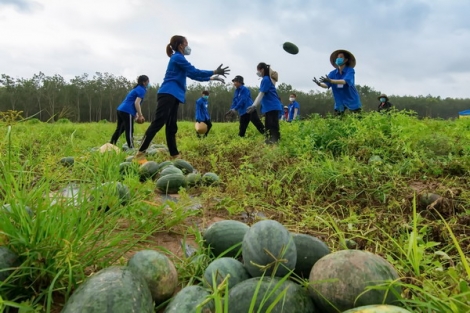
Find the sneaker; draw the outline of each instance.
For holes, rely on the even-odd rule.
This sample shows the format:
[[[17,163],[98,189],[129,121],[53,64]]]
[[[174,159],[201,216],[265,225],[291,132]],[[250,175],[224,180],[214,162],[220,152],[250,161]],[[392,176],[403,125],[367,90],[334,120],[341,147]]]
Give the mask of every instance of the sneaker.
[[[177,155],[171,156],[172,159],[181,159],[181,155],[179,154]]]

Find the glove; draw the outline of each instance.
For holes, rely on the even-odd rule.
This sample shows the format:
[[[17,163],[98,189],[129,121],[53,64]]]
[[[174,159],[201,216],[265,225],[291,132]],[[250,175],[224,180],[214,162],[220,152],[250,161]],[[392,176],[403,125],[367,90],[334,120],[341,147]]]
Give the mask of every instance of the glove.
[[[225,82],[223,78],[221,78],[217,75],[215,76],[213,76],[209,79],[213,81],[218,81],[223,83],[224,85],[225,83]]]
[[[252,106],[254,105],[250,106],[247,108],[247,113],[251,114],[252,112],[256,111],[256,106]]]
[[[325,76],[320,77],[320,82],[325,83],[331,83],[331,79],[327,76],[329,75],[325,75]]]
[[[226,77],[225,75],[229,74],[230,70],[228,66],[224,68],[222,68],[222,64],[223,65],[222,63],[214,72],[214,74],[221,75],[225,77]]]
[[[232,109],[230,109],[225,115],[226,118],[229,117],[233,116],[236,112],[236,110]]]
[[[321,86],[321,84],[317,79],[315,76],[314,79],[312,81],[319,86]]]

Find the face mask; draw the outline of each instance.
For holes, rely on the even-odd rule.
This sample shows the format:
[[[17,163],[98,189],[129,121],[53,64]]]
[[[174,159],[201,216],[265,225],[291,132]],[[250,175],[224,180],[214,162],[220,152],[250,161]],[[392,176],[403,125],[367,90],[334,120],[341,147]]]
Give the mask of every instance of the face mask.
[[[336,64],[336,65],[340,66],[344,64],[344,58],[337,58],[335,62]]]
[[[291,97],[290,99],[289,97],[289,101],[293,102],[294,100],[295,102],[295,98]]]
[[[146,87],[146,88],[150,88],[150,83],[149,81]]]
[[[262,75],[260,71],[257,71],[256,75],[259,77],[262,77]]]
[[[207,100],[209,97],[210,96],[204,95],[203,98]]]
[[[381,102],[385,102],[387,100],[385,98],[381,98],[379,99]]]
[[[191,48],[188,46],[187,45],[184,49],[183,54],[186,55],[190,55],[191,53]]]

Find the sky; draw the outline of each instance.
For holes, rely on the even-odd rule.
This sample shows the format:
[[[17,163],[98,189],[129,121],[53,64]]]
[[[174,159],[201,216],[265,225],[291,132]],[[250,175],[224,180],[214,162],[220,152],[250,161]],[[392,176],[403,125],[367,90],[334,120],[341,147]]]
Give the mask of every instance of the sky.
[[[305,91],[325,91],[312,82],[312,78],[324,75],[334,69],[329,61],[331,53],[339,48],[349,50],[356,58],[356,85],[366,85],[389,95],[434,96],[457,98],[470,98],[470,65],[468,53],[470,46],[470,0],[240,0],[236,1],[214,0],[0,0],[0,73],[20,78],[29,78],[41,71],[47,75],[59,74],[68,80],[84,73],[92,75],[96,72],[108,73],[134,80],[141,74],[148,75],[152,84],[162,83],[169,59],[164,51],[172,35],[182,35],[187,38],[192,51],[186,59],[198,69],[213,70],[222,63],[230,67],[231,71],[225,82],[230,82],[236,74],[243,76],[247,86],[259,86],[260,81],[256,75],[256,64],[266,62],[279,73],[279,83],[291,84],[294,89]],[[284,41],[298,45],[300,52],[296,55],[287,54],[282,48]],[[188,78],[188,85],[193,82]]]

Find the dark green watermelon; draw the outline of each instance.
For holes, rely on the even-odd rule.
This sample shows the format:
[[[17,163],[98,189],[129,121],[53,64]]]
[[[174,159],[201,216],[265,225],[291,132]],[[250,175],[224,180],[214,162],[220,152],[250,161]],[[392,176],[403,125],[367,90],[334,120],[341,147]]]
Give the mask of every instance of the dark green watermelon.
[[[291,234],[283,225],[273,220],[263,220],[252,225],[243,238],[242,247],[242,254],[245,266],[252,277],[262,276],[263,274],[283,277],[296,267],[297,255],[297,250]]]
[[[213,277],[215,277],[218,286],[229,274],[231,276],[228,280],[228,287],[231,288],[241,282],[250,278],[249,274],[246,270],[243,264],[237,260],[233,258],[227,257],[223,257],[215,260],[209,264],[204,273],[204,277],[205,283],[212,288],[213,286]]]
[[[183,174],[188,174],[193,172],[194,170],[193,166],[188,162],[182,159],[175,159],[173,162],[174,166],[182,170]]]
[[[32,209],[29,206],[18,204],[14,207],[12,207],[12,205],[8,203],[2,206],[2,208],[5,212],[12,213],[14,209],[24,210],[31,218],[34,214],[34,213]]]
[[[329,249],[324,242],[317,238],[316,237],[304,234],[300,234],[292,233],[297,252],[297,260],[294,272],[301,277],[308,279],[312,268],[315,263],[324,256],[330,253]]]
[[[210,172],[206,172],[202,177],[203,183],[207,186],[215,185],[214,186],[221,184],[220,183],[220,179],[218,175],[214,173]]]
[[[12,267],[19,265],[18,260],[19,258],[17,254],[11,251],[11,250],[4,246],[0,246],[0,282],[2,282],[9,277],[9,276],[13,271]]]
[[[134,254],[128,262],[128,267],[137,274],[142,276],[146,281],[153,298],[157,305],[158,305],[171,298],[176,289],[178,282],[178,275],[175,266],[168,257],[163,254],[153,250],[143,250]]]
[[[96,313],[101,312],[124,313],[154,313],[154,305],[150,291],[143,277],[137,275],[127,267],[113,266],[102,270],[90,277],[83,283],[79,286],[66,303],[61,313]]]
[[[183,175],[183,171],[173,165],[168,165],[170,166],[167,166],[160,171],[159,177],[162,177],[171,174],[178,174]]]
[[[341,250],[327,255],[316,262],[311,271],[309,279],[311,287],[311,294],[317,307],[321,312],[330,313],[336,313],[338,308],[341,312],[357,307],[376,304],[392,304],[396,303],[401,292],[401,288],[395,285],[388,290],[383,288],[366,290],[367,288],[393,281],[399,278],[398,274],[391,264],[381,257],[370,252],[358,250]]]
[[[282,281],[278,278],[265,277],[263,278],[258,277],[243,281],[231,288],[229,292],[229,313],[236,313],[259,312],[266,312],[269,307],[273,305],[271,313],[310,313],[321,312],[316,310],[313,301],[309,295],[307,290],[301,286],[289,280]],[[276,298],[285,290],[285,294],[276,304]],[[255,303],[254,310],[250,312],[250,306],[253,300]]]
[[[211,224],[203,233],[204,245],[211,248],[212,253],[217,257],[226,252],[223,256],[230,257],[234,257],[241,252],[241,244],[246,233],[250,228],[247,224],[233,220],[223,220]]]
[[[182,174],[168,174],[159,178],[156,182],[156,189],[160,192],[164,194],[174,194],[178,193],[178,192],[181,187],[185,188],[186,186],[186,179],[184,175]]]
[[[203,303],[211,293],[208,290],[200,286],[188,286],[179,291],[166,308],[164,313],[193,313],[197,312],[197,307]],[[214,304],[212,300],[202,307],[201,313],[212,313],[214,308]]]
[[[290,42],[285,42],[283,45],[283,49],[287,52],[291,54],[298,54],[299,50],[297,46],[294,44]]]
[[[74,165],[74,157],[63,157],[62,159],[61,157],[60,163],[65,166],[70,166]]]
[[[201,174],[197,173],[188,173],[190,174],[186,175],[186,178],[188,186],[192,187],[200,185],[202,182],[202,178]]]
[[[139,169],[140,181],[142,182],[149,179],[154,179],[157,175],[159,169],[159,165],[157,162],[153,161],[147,161],[147,162],[141,165],[140,165]]]

